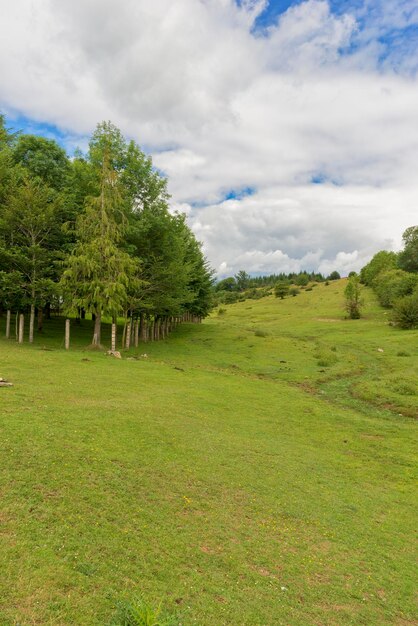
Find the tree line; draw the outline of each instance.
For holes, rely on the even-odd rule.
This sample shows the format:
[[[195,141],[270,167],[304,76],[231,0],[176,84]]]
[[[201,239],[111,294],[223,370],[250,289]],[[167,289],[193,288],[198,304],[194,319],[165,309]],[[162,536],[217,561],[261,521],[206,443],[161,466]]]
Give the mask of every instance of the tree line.
[[[318,272],[313,272],[301,271],[297,273],[282,273],[259,276],[250,276],[245,270],[240,270],[237,274],[232,277],[228,277],[217,282],[214,288],[215,294],[215,302],[218,304],[229,304],[248,299],[259,299],[271,294],[272,290],[276,296],[282,298],[286,295],[296,295],[299,291],[299,287],[304,288],[311,284],[341,279],[341,275],[336,271],[332,271],[330,275],[326,277],[322,274]]]
[[[141,336],[146,339],[150,326],[166,328],[167,320],[174,318],[200,319],[208,315],[212,306],[213,273],[183,215],[170,212],[166,180],[153,166],[152,161],[134,141],[127,141],[111,122],[100,123],[91,137],[86,155],[78,150],[72,158],[54,141],[45,137],[9,132],[4,116],[0,115],[0,310],[30,313],[29,340],[33,340],[35,317],[38,321],[38,330],[42,330],[43,316],[53,308],[81,317],[90,312],[95,321],[92,344],[99,347],[102,319],[121,317],[138,321]]]
[[[418,328],[418,226],[411,226],[403,232],[403,249],[398,253],[383,250],[374,255],[370,262],[362,268],[359,278],[361,282],[374,290],[381,305],[392,310],[392,319],[394,323],[402,328]]]

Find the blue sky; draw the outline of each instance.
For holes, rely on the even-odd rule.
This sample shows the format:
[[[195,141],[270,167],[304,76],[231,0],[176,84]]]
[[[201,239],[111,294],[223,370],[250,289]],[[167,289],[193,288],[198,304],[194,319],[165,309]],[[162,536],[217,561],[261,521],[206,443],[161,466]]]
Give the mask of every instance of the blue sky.
[[[219,276],[243,269],[250,272],[295,271],[302,268],[347,272],[361,267],[377,249],[399,247],[403,230],[416,222],[418,121],[418,0],[305,0],[301,1],[223,0],[153,0],[63,0],[53,4],[51,0],[15,0],[4,8],[0,50],[0,107],[13,128],[54,138],[71,154],[78,145],[85,151],[89,135],[100,120],[109,119],[152,154],[156,167],[168,175],[173,209],[184,211]]]

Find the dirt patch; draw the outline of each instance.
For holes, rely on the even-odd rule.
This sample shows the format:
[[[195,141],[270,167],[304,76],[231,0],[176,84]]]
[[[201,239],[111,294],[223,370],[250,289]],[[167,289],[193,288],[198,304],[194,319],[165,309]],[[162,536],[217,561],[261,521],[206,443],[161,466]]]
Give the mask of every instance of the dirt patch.
[[[315,321],[323,322],[328,323],[335,323],[340,322],[343,320],[336,318],[315,318]]]

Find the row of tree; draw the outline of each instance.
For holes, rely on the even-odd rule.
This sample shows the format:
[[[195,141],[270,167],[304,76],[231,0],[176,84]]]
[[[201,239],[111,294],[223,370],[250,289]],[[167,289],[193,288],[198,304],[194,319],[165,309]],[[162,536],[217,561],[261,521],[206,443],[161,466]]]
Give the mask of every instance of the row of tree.
[[[102,316],[114,318],[122,315],[139,320],[142,326],[172,317],[203,318],[211,310],[213,274],[196,239],[186,223],[184,215],[170,212],[166,179],[155,170],[150,159],[134,141],[127,141],[116,127],[109,122],[100,123],[90,140],[88,154],[77,152],[71,160],[55,141],[39,136],[12,133],[7,130],[4,117],[0,115],[0,309],[31,312],[29,338],[33,339],[35,312],[38,311],[38,328],[42,329],[42,317],[52,306],[80,316],[89,311],[96,320],[92,344],[99,345]]]
[[[283,273],[252,277],[245,270],[240,270],[235,276],[226,278],[219,281],[215,286],[215,291],[220,292],[224,291],[231,292],[242,292],[248,289],[264,287],[272,288],[279,283],[283,283],[289,285],[306,286],[311,282],[323,282],[327,280],[336,280],[341,278],[340,274],[336,271],[332,272],[327,278],[322,273],[301,271],[297,273]]]
[[[418,226],[410,226],[403,234],[403,249],[398,253],[387,251],[379,251],[360,272],[360,281],[374,290],[381,305],[393,309],[392,317],[396,324],[404,328],[418,328]]]

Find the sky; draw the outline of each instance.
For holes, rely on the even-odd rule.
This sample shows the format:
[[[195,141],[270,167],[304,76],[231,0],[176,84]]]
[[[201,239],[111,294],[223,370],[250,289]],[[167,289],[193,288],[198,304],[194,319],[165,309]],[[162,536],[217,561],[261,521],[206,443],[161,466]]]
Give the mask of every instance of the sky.
[[[9,126],[57,139],[71,154],[77,145],[84,150],[98,121],[112,120],[128,138],[134,138],[153,159],[154,165],[168,176],[172,210],[183,211],[219,278],[243,270],[255,275],[306,270],[347,273],[361,268],[378,249],[400,250],[403,230],[418,223],[418,0],[151,0],[14,0],[2,6],[2,35],[0,39],[0,111],[6,115]]]

